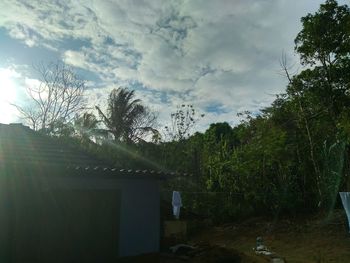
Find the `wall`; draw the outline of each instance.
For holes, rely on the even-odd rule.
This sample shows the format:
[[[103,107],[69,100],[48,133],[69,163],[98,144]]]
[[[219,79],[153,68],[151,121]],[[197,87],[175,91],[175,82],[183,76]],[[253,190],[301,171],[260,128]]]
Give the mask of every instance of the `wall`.
[[[68,262],[66,258],[59,258],[63,255],[77,259],[81,257],[89,246],[90,259],[96,255],[105,248],[104,255],[111,253],[122,257],[155,252],[159,252],[160,224],[160,211],[158,181],[154,179],[130,178],[117,179],[113,177],[90,176],[82,177],[18,176],[7,178],[2,171],[0,177],[0,262],[9,262],[9,256],[16,262],[26,261],[31,262],[36,259],[52,259],[57,253],[57,262]],[[101,246],[97,250],[95,245],[99,238]],[[108,231],[109,241],[104,240],[105,235]],[[67,215],[62,217],[63,212],[71,211]],[[74,245],[81,242],[80,246]],[[107,226],[98,230],[102,226]],[[107,262],[107,258],[102,262]]]
[[[160,206],[159,185],[156,180],[138,179],[130,179],[128,180],[124,180],[120,183],[123,185],[122,190],[121,210],[122,212],[120,220],[120,237],[119,256],[129,256],[147,253],[159,252],[160,234]]]
[[[120,257],[131,256],[148,253],[159,252],[160,240],[160,205],[159,182],[155,179],[136,177],[132,178],[130,177],[116,180],[114,177],[108,177],[103,179],[95,177],[87,177],[83,182],[78,178],[56,178],[51,180],[51,184],[62,187],[77,188],[81,188],[88,189],[93,187],[95,189],[113,189],[117,188],[121,190],[121,194],[119,226],[119,245],[118,254]]]
[[[11,236],[12,236],[11,225],[11,218],[12,212],[10,200],[9,196],[10,190],[8,186],[8,179],[5,172],[2,170],[0,170],[0,262],[11,262],[11,249],[12,249],[11,245],[12,241]]]

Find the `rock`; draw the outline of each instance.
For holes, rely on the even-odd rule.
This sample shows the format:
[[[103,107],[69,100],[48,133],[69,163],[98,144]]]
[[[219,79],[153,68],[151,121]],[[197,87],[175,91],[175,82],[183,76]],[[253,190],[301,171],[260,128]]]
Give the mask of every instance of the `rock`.
[[[271,261],[271,263],[285,263],[285,260],[282,258],[272,258]]]
[[[196,249],[195,247],[185,244],[179,244],[174,246],[173,246],[168,249],[170,249],[172,253],[179,254],[187,254],[187,253]]]

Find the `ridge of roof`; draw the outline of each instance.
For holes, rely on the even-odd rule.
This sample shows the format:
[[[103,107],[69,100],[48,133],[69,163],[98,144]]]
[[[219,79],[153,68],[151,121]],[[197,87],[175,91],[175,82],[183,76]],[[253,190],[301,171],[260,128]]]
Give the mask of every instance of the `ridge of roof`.
[[[0,124],[0,168],[8,165],[16,167],[20,166],[24,169],[31,166],[35,169],[45,169],[54,173],[64,170],[70,171],[77,175],[90,175],[127,176],[140,177],[147,176],[159,178],[166,178],[184,176],[190,176],[192,174],[148,169],[122,169],[112,166],[106,161],[100,159],[82,148],[73,147],[64,141],[59,141],[60,138],[51,137],[33,130],[28,127],[18,123],[14,124]]]
[[[69,170],[93,172],[100,171],[107,173],[118,175],[122,174],[127,175],[127,174],[142,175],[149,175],[168,176],[192,176],[192,174],[187,173],[173,172],[169,172],[160,170],[140,169],[120,169],[115,167],[95,166],[69,166],[65,168]]]
[[[49,136],[33,130],[28,127],[18,123],[14,124],[0,124],[0,162],[13,163],[20,163],[24,162],[31,163],[53,164],[55,163],[63,166],[72,165],[110,165],[107,161],[102,160],[83,149],[63,141],[58,138],[51,137]]]

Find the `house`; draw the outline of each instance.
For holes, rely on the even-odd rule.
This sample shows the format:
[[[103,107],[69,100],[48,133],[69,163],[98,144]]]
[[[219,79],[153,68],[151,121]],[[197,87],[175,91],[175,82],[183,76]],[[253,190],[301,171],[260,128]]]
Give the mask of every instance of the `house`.
[[[160,224],[160,205],[159,182],[164,176],[161,172],[122,170],[109,167],[99,160],[85,152],[33,131],[20,124],[0,125],[0,257],[2,262],[116,262],[116,258],[155,252],[159,252]]]

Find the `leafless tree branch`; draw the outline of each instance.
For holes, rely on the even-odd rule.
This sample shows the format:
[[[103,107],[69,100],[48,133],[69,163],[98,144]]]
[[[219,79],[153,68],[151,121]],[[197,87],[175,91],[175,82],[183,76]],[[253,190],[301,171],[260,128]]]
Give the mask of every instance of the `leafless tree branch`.
[[[44,130],[50,127],[54,123],[58,121],[70,121],[74,116],[74,115],[79,113],[85,108],[86,102],[84,97],[85,87],[85,81],[79,78],[75,73],[72,68],[60,62],[45,64],[42,63],[34,67],[40,77],[40,83],[38,86],[28,87],[26,89],[30,102],[29,106],[14,105],[22,116],[34,130]]]

